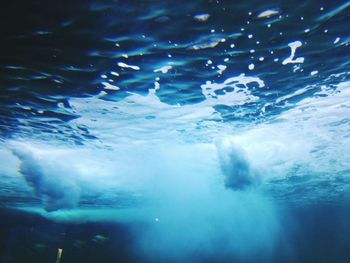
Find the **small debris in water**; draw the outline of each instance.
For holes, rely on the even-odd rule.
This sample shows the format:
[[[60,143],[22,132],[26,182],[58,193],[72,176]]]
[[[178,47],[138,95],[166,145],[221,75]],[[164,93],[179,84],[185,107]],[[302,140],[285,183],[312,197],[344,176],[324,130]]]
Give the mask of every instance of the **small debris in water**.
[[[58,249],[56,261],[56,263],[60,263],[62,257],[63,249],[59,248]]]

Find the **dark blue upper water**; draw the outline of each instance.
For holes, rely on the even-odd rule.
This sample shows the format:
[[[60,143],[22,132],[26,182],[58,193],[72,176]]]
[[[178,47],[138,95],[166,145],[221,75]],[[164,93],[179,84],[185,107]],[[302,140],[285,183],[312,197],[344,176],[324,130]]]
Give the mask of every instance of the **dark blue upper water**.
[[[104,90],[101,100],[110,101],[119,101],[128,96],[128,92],[146,95],[158,76],[161,88],[156,92],[160,101],[170,105],[195,105],[206,99],[199,87],[207,81],[222,82],[228,78],[242,74],[259,77],[265,82],[265,87],[259,89],[253,82],[248,91],[259,99],[231,105],[219,102],[213,107],[218,114],[212,121],[234,122],[239,121],[258,122],[279,114],[305,97],[314,97],[324,84],[331,89],[335,85],[349,78],[349,38],[348,34],[349,4],[345,1],[306,1],[298,3],[291,1],[210,1],[92,1],[63,1],[55,3],[48,1],[37,1],[33,3],[13,1],[1,9],[1,24],[2,40],[0,46],[1,66],[1,131],[4,138],[36,134],[49,137],[54,129],[60,139],[81,143],[94,137],[93,132],[84,125],[73,126],[69,121],[78,118],[80,114],[72,109],[69,99],[95,96]],[[296,57],[304,57],[304,63],[282,65],[283,60],[291,55],[288,43],[299,41],[303,44],[296,52]],[[140,70],[118,67],[119,62],[138,66]],[[166,74],[153,71],[167,65],[172,67]],[[104,82],[117,86],[120,90],[107,90]],[[272,15],[259,17],[263,11],[273,10]],[[226,67],[222,74],[218,73],[218,64]],[[304,87],[309,88],[301,94],[294,93]],[[249,70],[249,64],[254,64],[254,70]],[[154,118],[145,113],[145,118]],[[286,95],[290,98],[280,101]],[[309,73],[318,71],[314,76]],[[202,119],[196,121],[199,126]]]

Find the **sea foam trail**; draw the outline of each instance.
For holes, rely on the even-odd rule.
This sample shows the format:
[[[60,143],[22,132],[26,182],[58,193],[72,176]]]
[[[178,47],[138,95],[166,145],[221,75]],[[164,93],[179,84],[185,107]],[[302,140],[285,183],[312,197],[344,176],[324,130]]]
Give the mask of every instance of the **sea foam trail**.
[[[24,177],[26,181],[33,189],[36,195],[41,198],[45,208],[48,211],[53,211],[64,208],[73,208],[78,204],[80,196],[80,190],[73,177],[67,175],[62,167],[56,166],[54,171],[49,169],[45,168],[45,160],[39,160],[29,149],[21,148],[12,149],[13,154],[19,158],[20,162],[19,171]]]

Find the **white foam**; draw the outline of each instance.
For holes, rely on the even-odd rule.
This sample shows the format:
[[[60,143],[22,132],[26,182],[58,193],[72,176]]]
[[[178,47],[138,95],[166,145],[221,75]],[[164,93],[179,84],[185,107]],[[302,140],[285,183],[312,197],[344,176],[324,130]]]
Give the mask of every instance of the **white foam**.
[[[213,48],[217,46],[218,44],[222,42],[222,39],[216,38],[212,38],[212,39],[200,41],[200,42],[192,46],[193,49],[196,50],[204,49],[209,48]]]
[[[201,22],[204,22],[208,20],[210,16],[211,15],[206,13],[204,14],[199,14],[194,16],[194,19]]]
[[[279,10],[277,9],[268,9],[264,11],[260,13],[259,13],[257,17],[260,18],[268,18],[272,16],[274,16],[278,14],[279,14]]]
[[[291,49],[291,53],[289,57],[283,60],[282,64],[284,65],[292,63],[292,64],[296,64],[303,63],[304,61],[304,57],[299,57],[294,59],[296,50],[297,48],[302,46],[302,42],[300,41],[295,41],[288,44],[288,45]]]
[[[161,88],[159,81],[158,83],[159,79],[158,77],[154,83],[154,89],[150,89],[149,92],[155,94],[157,91],[158,90]]]
[[[135,70],[140,70],[140,67],[135,65],[129,65],[125,63],[121,62],[116,63],[119,64],[117,65],[123,68],[129,68]]]
[[[154,70],[154,72],[160,72],[164,74],[168,73],[169,70],[172,69],[172,66],[168,65],[166,65],[162,67]]]
[[[254,77],[245,76],[245,73],[235,77],[228,78],[222,83],[213,83],[209,81],[205,84],[201,85],[203,95],[205,96],[207,100],[205,103],[207,105],[226,105],[230,106],[237,105],[243,105],[248,102],[255,101],[259,100],[259,98],[251,94],[248,88],[247,84],[256,82],[260,88],[264,87],[265,85],[263,81],[260,78]],[[233,89],[232,91],[228,91],[229,88]],[[216,93],[221,90],[220,94]],[[242,86],[238,85],[241,84]]]
[[[101,83],[104,87],[104,89],[111,90],[120,90],[120,87],[113,85],[107,82],[103,82]]]
[[[281,97],[276,99],[276,101],[275,101],[277,104],[287,100],[303,94],[307,92],[310,88],[304,87],[306,88],[302,88],[292,93]]]
[[[225,65],[217,65],[219,75],[220,74],[224,73],[222,72],[226,70],[227,66]]]

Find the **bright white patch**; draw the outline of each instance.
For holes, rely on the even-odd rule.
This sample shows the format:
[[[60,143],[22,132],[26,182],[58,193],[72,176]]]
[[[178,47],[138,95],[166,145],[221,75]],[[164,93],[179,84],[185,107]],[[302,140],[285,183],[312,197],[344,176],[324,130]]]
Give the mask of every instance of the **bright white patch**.
[[[299,57],[294,59],[296,50],[298,47],[302,46],[302,43],[299,41],[295,41],[288,44],[288,45],[291,49],[291,55],[282,62],[283,65],[285,65],[290,63],[294,64],[303,63],[304,61],[304,57]]]
[[[104,89],[111,90],[119,90],[121,89],[117,86],[111,84],[107,82],[103,82],[101,83],[104,87]]]
[[[204,22],[208,20],[210,16],[210,14],[197,14],[199,15],[195,15],[194,18],[196,20],[200,22]]]
[[[172,66],[168,65],[164,66],[160,68],[154,70],[154,72],[163,72],[161,73],[166,74],[171,68],[172,70]]]
[[[340,37],[337,37],[333,43],[336,44],[340,41]]]
[[[269,9],[267,10],[266,10],[260,13],[257,17],[260,18],[266,18],[279,14],[279,10],[275,9]]]
[[[312,76],[318,74],[318,71],[316,70],[314,71],[313,71],[309,74]]]
[[[125,63],[121,62],[118,62],[118,66],[124,68],[130,68],[136,70],[140,70],[140,67],[133,65],[129,65]]]
[[[221,41],[222,43],[222,39],[214,38],[215,39],[211,39],[194,45],[191,47],[195,50],[197,50],[209,48],[213,48],[217,46]]]
[[[225,105],[230,106],[239,105],[243,105],[249,102],[258,101],[259,97],[252,95],[247,85],[247,84],[252,83],[257,83],[260,89],[265,86],[264,82],[259,78],[246,76],[243,74],[235,77],[228,78],[222,83],[213,83],[207,80],[206,84],[201,85],[203,95],[205,96],[207,100],[205,103],[206,104],[214,106],[217,105]]]
[[[249,70],[254,70],[255,66],[252,62],[251,64],[248,65]]]
[[[158,77],[154,83],[154,89],[149,89],[149,92],[153,94],[156,94],[156,91],[160,89],[160,85],[159,81],[158,83],[159,79]]]
[[[225,65],[217,65],[218,70],[219,68],[218,73],[221,74],[222,74],[225,69],[226,71],[227,66]]]

